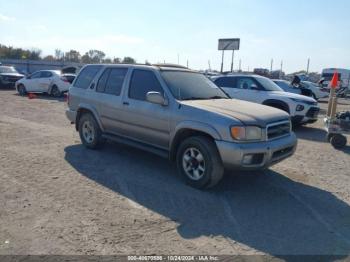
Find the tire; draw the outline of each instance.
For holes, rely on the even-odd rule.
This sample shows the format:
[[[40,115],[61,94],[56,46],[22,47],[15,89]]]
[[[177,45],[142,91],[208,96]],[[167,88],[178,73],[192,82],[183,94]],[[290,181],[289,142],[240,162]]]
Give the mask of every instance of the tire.
[[[50,94],[54,97],[61,97],[62,95],[62,91],[61,93],[56,85],[53,85],[51,89]]]
[[[20,96],[25,96],[27,93],[25,86],[22,84],[21,83],[18,87],[18,92]]]
[[[100,128],[92,114],[88,113],[84,113],[79,119],[79,133],[82,144],[86,147],[90,149],[97,149],[103,146],[103,145],[105,141],[102,137],[102,132]]]
[[[332,137],[336,134],[330,133],[329,134],[328,133],[326,137],[327,141],[327,142],[331,142]]]
[[[341,149],[346,146],[347,140],[345,136],[338,134],[336,134],[332,136],[330,141],[333,147],[337,149]]]
[[[176,159],[178,171],[185,179],[188,185],[198,189],[209,188],[215,186],[222,178],[224,174],[224,168],[218,151],[214,142],[209,138],[202,136],[196,136],[185,139],[180,145],[178,149]]]

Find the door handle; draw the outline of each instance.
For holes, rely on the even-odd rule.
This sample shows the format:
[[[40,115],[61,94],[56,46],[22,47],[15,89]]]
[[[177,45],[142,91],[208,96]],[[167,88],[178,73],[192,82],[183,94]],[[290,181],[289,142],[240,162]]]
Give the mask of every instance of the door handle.
[[[127,105],[128,107],[129,103],[130,102],[123,102],[123,105]]]

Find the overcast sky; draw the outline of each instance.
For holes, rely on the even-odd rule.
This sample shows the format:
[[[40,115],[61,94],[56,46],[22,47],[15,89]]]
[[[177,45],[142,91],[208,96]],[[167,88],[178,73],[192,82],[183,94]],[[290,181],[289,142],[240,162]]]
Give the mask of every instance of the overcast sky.
[[[179,53],[181,65],[189,61],[189,66],[195,69],[206,69],[210,60],[212,69],[220,69],[221,54],[217,49],[218,38],[226,38],[237,37],[241,38],[241,49],[235,53],[235,70],[241,58],[243,70],[259,67],[270,68],[270,60],[274,58],[274,69],[279,69],[283,59],[283,70],[290,72],[305,69],[309,56],[311,60],[310,71],[319,71],[326,67],[335,67],[350,68],[350,1],[346,0],[325,1],[321,0],[286,0],[282,1],[270,0],[193,0],[161,1],[105,0],[95,1],[84,0],[65,1],[33,0],[29,1],[13,0],[0,0],[0,43],[17,47],[42,49],[44,55],[53,54],[55,49],[66,51],[73,49],[77,50],[82,54],[91,49],[103,50],[109,57],[119,57],[130,56],[142,63],[147,60],[153,63],[166,61],[177,63]],[[230,68],[231,52],[225,52],[225,71]]]

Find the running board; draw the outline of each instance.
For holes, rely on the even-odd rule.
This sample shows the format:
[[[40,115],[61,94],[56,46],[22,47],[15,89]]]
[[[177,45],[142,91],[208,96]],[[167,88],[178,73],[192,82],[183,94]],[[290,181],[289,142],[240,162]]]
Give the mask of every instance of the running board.
[[[109,140],[122,144],[137,148],[142,150],[147,151],[154,154],[164,158],[169,158],[169,152],[166,150],[161,149],[144,143],[138,142],[134,140],[120,136],[115,135],[111,134],[102,134],[102,137]]]

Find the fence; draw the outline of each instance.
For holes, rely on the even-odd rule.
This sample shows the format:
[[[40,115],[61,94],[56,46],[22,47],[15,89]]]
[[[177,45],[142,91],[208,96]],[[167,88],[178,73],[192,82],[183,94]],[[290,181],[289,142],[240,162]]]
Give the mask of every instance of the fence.
[[[20,72],[25,74],[29,74],[39,70],[60,70],[70,68],[74,69],[72,68],[78,69],[80,68],[84,65],[80,63],[67,62],[63,61],[51,61],[35,60],[31,60],[9,59],[1,59],[0,61],[2,65],[8,65],[13,66]]]

